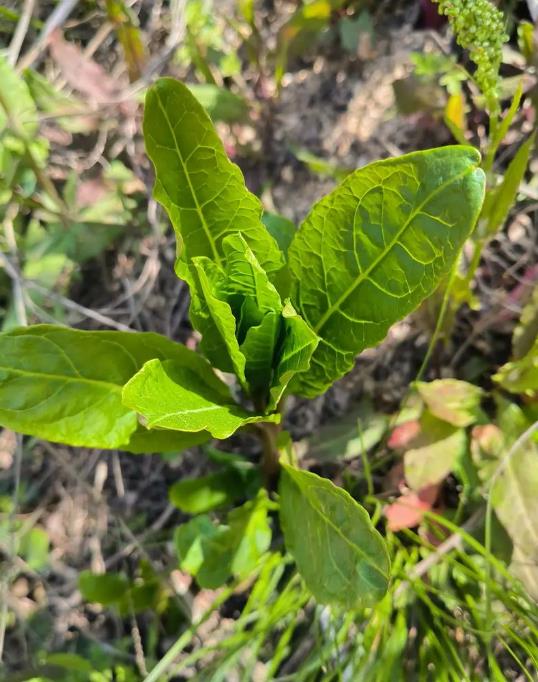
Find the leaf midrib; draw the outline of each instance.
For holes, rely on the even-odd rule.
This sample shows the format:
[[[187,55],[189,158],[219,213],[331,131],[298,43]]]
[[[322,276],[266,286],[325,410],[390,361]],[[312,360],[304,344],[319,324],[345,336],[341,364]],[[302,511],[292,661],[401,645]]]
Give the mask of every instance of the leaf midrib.
[[[205,216],[199,203],[191,181],[189,173],[178,144],[174,128],[169,117],[158,92],[155,92],[159,107],[163,114],[170,130],[171,135],[174,141],[174,145],[181,165],[195,204],[197,212],[199,216],[205,233],[211,248],[215,260],[218,265],[222,265],[222,261],[217,249],[209,227],[206,221]]]
[[[335,303],[331,305],[313,328],[316,333],[318,334],[333,314],[339,310],[347,298],[352,295],[358,286],[368,278],[373,269],[375,269],[392,250],[413,219],[418,215],[429,201],[445,188],[463,178],[476,170],[476,166],[473,166],[443,183],[433,190],[415,210],[411,214],[400,229],[399,229],[385,249],[359,276],[353,283],[338,299]]]
[[[90,379],[81,376],[54,374],[38,371],[31,371],[10,367],[0,366],[0,371],[4,371],[8,373],[34,378],[38,377],[54,381],[74,382],[98,386],[100,388],[108,388],[116,392],[121,392],[122,385],[95,379]]]
[[[290,476],[295,485],[304,492],[305,496],[313,510],[318,513],[326,524],[352,549],[354,553],[358,555],[377,572],[380,574],[388,581],[389,577],[374,563],[370,559],[366,552],[365,552],[357,545],[352,542],[331,520],[315,501],[309,489],[303,489],[300,485],[293,481],[293,477]]]

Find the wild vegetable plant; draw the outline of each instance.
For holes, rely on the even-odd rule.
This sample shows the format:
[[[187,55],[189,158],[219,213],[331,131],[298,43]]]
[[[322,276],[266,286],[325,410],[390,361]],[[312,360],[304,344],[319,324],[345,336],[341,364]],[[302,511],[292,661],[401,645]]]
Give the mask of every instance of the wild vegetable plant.
[[[260,478],[231,455],[213,451],[213,457],[229,464],[226,476],[179,482],[174,494],[187,511],[199,513],[249,497],[246,503],[229,512],[226,524],[217,525],[203,512],[179,528],[175,538],[184,569],[194,574],[201,585],[217,586],[232,576],[246,577],[272,542],[269,512],[278,507],[284,541],[309,589],[320,602],[359,606],[372,604],[381,598],[387,589],[390,570],[386,545],[364,509],[348,493],[327,480],[298,467],[291,440],[281,425],[288,394],[316,398],[352,369],[356,355],[381,341],[392,324],[409,313],[434,291],[453,266],[481,211],[485,179],[476,149],[454,145],[373,163],[350,174],[337,188],[314,205],[297,232],[285,221],[262,222],[262,204],[245,186],[240,170],[229,160],[206,112],[184,84],[164,77],[147,92],[144,122],[145,145],[156,170],[154,195],[168,213],[177,237],[176,273],[189,284],[191,296],[190,319],[201,338],[198,353],[155,333],[92,332],[45,325],[21,328],[0,335],[0,424],[22,433],[76,446],[143,452],[175,451],[243,431],[255,435],[261,443]],[[192,493],[204,489],[203,499]]]

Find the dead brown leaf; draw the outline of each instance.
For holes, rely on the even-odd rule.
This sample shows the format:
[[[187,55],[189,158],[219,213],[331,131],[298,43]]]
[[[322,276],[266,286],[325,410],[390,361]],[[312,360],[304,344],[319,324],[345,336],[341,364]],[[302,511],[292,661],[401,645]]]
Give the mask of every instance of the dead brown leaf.
[[[107,74],[101,65],[85,56],[79,47],[72,43],[65,41],[61,32],[57,30],[50,35],[49,46],[51,56],[60,70],[63,77],[72,88],[85,95],[97,104],[107,104],[118,98],[121,87],[114,78]]]

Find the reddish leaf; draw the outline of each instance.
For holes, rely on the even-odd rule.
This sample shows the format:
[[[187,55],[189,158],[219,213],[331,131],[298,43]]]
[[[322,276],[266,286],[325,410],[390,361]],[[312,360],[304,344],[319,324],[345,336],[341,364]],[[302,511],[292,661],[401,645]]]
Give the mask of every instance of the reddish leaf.
[[[117,98],[119,89],[118,83],[106,73],[102,66],[85,56],[77,46],[64,40],[62,33],[58,30],[51,35],[49,42],[50,53],[68,84],[76,90],[86,95],[95,102],[99,104],[106,104]]]
[[[101,200],[108,192],[107,186],[101,178],[93,178],[80,182],[77,187],[76,196],[77,206],[82,207],[90,206]]]
[[[411,528],[420,524],[426,512],[430,511],[435,503],[440,489],[440,485],[436,484],[424,488],[417,493],[409,490],[402,495],[393,503],[384,508],[384,513],[388,521],[387,525],[389,530],[396,532],[405,528]]]
[[[419,420],[412,420],[395,427],[392,432],[387,444],[392,449],[404,448],[417,436],[421,429]]]

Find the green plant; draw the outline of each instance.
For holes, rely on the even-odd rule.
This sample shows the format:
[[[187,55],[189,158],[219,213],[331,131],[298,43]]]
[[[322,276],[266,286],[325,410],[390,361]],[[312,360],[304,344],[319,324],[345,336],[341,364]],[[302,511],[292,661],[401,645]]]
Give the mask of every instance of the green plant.
[[[111,162],[99,178],[83,179],[73,170],[68,173],[60,191],[49,176],[49,142],[39,131],[39,116],[54,117],[61,131],[67,135],[90,133],[93,125],[76,116],[61,116],[59,112],[82,110],[82,103],[58,90],[37,72],[29,69],[21,77],[0,52],[0,220],[4,229],[0,232],[0,265],[11,280],[12,296],[1,278],[0,280],[0,328],[4,331],[26,322],[27,318],[64,321],[64,312],[61,302],[70,282],[76,278],[78,266],[100,255],[125,229],[125,223],[136,223],[135,212],[136,204],[131,195],[136,182],[135,175],[118,160]],[[95,203],[90,195],[99,195],[99,202]]]
[[[122,449],[133,452],[175,451],[214,439],[225,439],[241,429],[258,437],[261,447],[261,471],[267,492],[251,479],[252,499],[228,513],[226,523],[217,526],[210,516],[198,516],[178,530],[176,541],[183,567],[207,585],[218,586],[232,576],[243,578],[255,569],[271,543],[271,513],[277,504],[285,543],[309,589],[320,602],[358,607],[373,604],[384,596],[389,582],[389,562],[385,544],[364,509],[345,491],[317,475],[297,468],[290,436],[280,427],[287,394],[318,396],[352,368],[356,354],[382,340],[391,325],[418,306],[450,271],[480,212],[485,186],[478,152],[466,146],[445,147],[373,163],[349,175],[341,185],[315,205],[284,253],[277,244],[289,244],[289,237],[275,231],[290,228],[287,222],[261,222],[262,203],[246,189],[240,170],[229,161],[205,111],[183,84],[165,77],[148,90],[144,121],[145,144],[156,171],[154,195],[167,211],[177,236],[176,273],[190,285],[192,325],[201,333],[200,354],[154,333],[89,332],[45,325],[16,329],[0,336],[0,424],[23,433],[77,446]],[[198,485],[205,498],[192,500],[193,485],[178,492],[190,511],[206,511],[237,498],[232,477],[251,476],[234,466],[233,458],[224,464],[225,475]],[[221,373],[236,375],[237,384],[231,392]],[[278,482],[278,497],[270,494]]]

